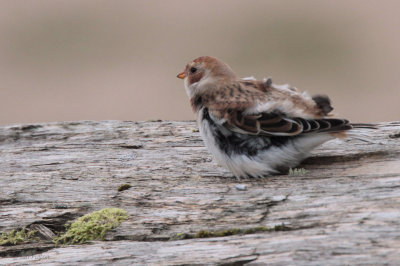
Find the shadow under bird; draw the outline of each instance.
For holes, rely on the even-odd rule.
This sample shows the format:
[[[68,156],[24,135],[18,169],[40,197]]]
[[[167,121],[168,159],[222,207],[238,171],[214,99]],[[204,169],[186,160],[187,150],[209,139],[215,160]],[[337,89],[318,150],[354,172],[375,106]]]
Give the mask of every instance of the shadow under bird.
[[[346,119],[333,118],[329,113],[333,110],[328,97],[319,95],[311,97],[307,94],[287,85],[275,85],[270,78],[259,81],[252,78],[239,79],[228,65],[215,57],[203,56],[188,63],[183,72],[179,73],[177,77],[184,80],[184,85],[193,110],[197,115],[198,124],[203,141],[220,165],[230,170],[237,178],[248,177],[261,177],[269,175],[283,173],[296,166],[311,154],[310,151],[325,142],[335,138],[344,138],[348,136],[348,131],[356,127],[369,128],[374,126],[366,124],[352,124]]]

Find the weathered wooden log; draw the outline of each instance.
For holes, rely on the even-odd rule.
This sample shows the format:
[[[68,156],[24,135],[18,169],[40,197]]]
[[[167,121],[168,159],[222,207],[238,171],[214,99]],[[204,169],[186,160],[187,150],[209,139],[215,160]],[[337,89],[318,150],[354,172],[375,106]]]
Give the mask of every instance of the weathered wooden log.
[[[0,127],[0,233],[23,227],[39,229],[44,236],[35,242],[0,247],[0,263],[9,265],[32,264],[71,265],[78,264],[159,265],[205,264],[214,265],[286,265],[396,264],[400,262],[400,122],[381,123],[378,130],[361,130],[370,140],[351,139],[330,141],[315,151],[315,155],[289,174],[258,179],[237,180],[228,172],[218,166],[204,147],[194,122],[160,121],[151,122],[86,121]],[[64,230],[64,225],[80,216],[107,207],[119,207],[129,212],[129,219],[107,234],[106,241],[95,241],[82,245],[56,246],[48,239]],[[123,189],[117,189],[124,184],[131,184]]]

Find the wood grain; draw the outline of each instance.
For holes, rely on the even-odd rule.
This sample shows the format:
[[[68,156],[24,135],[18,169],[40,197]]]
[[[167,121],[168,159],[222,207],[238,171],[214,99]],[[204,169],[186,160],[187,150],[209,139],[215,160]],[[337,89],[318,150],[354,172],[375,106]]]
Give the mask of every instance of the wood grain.
[[[299,167],[306,169],[290,175],[275,176],[262,179],[237,180],[228,172],[218,166],[204,147],[194,122],[162,121],[149,122],[83,121],[29,125],[0,126],[0,232],[35,225],[48,235],[62,231],[65,223],[87,213],[107,207],[118,207],[126,210],[131,216],[116,229],[108,233],[105,241],[96,241],[83,245],[56,247],[44,236],[41,241],[13,246],[0,246],[0,264],[15,265],[29,264],[58,265],[64,264],[167,265],[198,264],[207,265],[284,265],[289,264],[304,265],[383,264],[396,265],[400,259],[400,122],[381,123],[378,130],[359,129],[369,140],[350,139],[330,141],[315,151],[313,156]],[[200,230],[217,231],[236,228],[245,230],[261,226],[272,227],[283,224],[289,231],[270,231],[210,238],[192,238]],[[118,187],[123,184],[131,184],[130,188],[119,192]]]

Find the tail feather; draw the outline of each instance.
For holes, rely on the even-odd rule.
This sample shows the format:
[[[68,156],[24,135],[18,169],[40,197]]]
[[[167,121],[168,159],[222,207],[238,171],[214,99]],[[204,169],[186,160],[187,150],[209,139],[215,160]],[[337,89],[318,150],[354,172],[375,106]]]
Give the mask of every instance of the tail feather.
[[[373,129],[377,129],[379,128],[377,124],[367,123],[351,123],[350,125],[354,128],[360,128]]]

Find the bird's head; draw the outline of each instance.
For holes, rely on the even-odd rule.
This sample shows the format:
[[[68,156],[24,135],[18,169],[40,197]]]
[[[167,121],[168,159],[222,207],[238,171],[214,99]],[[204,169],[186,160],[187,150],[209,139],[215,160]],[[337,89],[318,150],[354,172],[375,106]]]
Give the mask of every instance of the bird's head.
[[[214,84],[229,82],[237,78],[236,76],[230,67],[225,63],[218,59],[214,57],[208,56],[202,56],[188,63],[183,71],[176,76],[179,78],[184,79],[185,87],[187,94],[191,99],[195,94],[200,93],[202,89]]]

